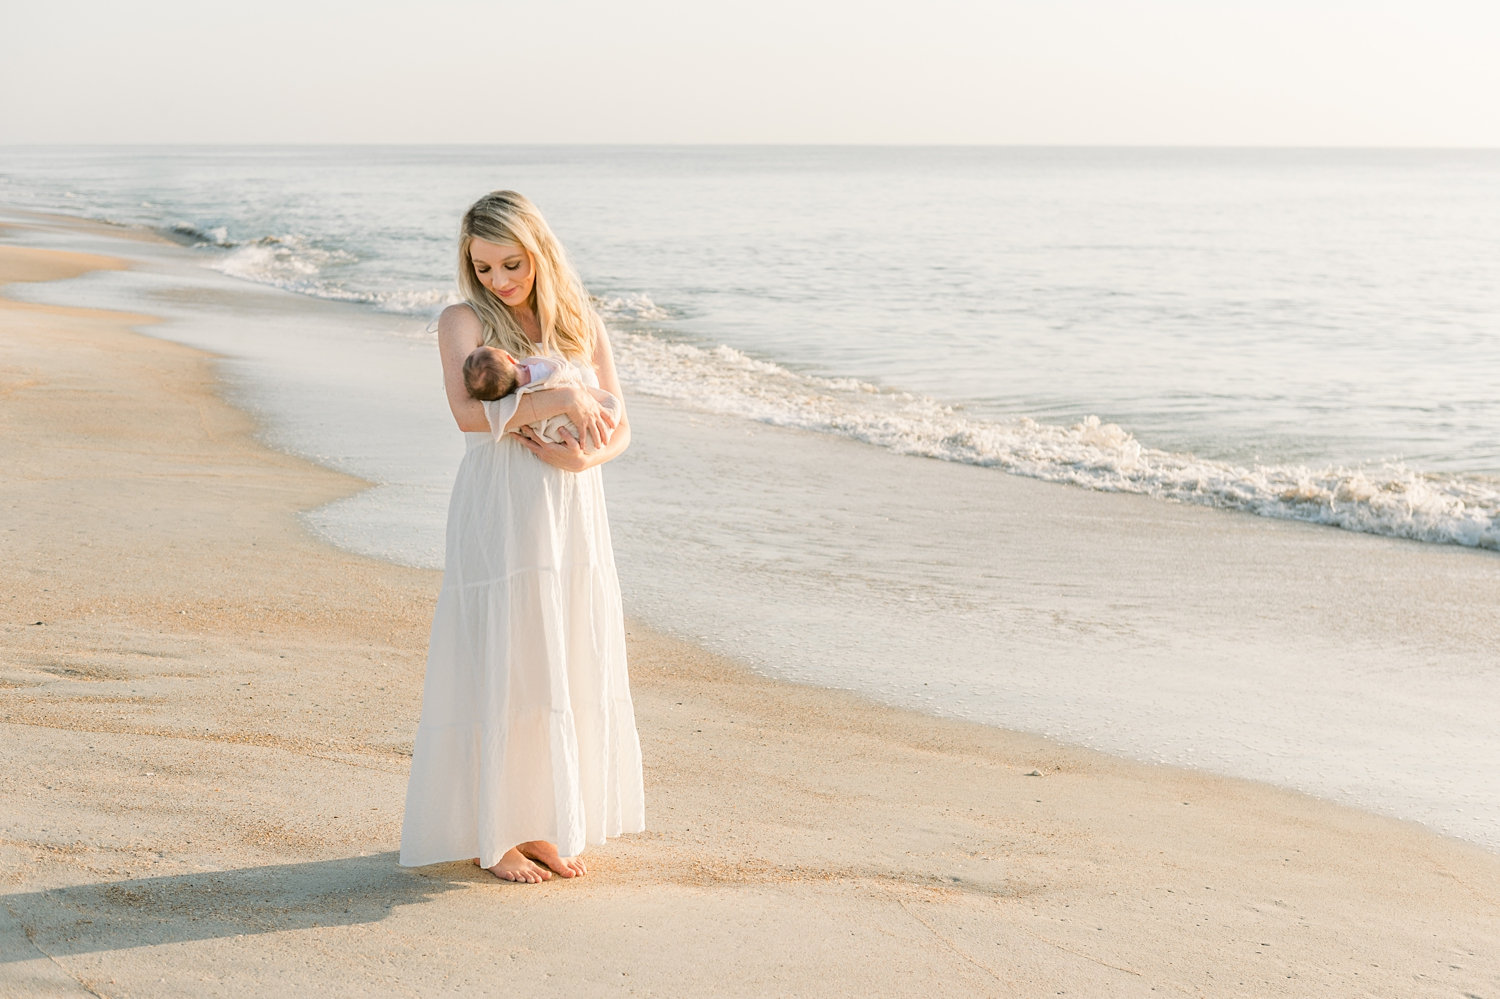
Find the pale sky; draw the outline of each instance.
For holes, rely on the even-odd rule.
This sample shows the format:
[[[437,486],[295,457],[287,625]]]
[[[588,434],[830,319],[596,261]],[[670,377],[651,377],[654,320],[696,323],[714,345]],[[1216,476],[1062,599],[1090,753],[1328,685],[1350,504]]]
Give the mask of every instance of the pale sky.
[[[78,1],[8,0],[0,68],[0,143],[302,143],[306,142],[751,143],[1500,146],[1500,5],[1489,0],[1116,0],[761,0],[745,4],[695,0],[370,0]]]

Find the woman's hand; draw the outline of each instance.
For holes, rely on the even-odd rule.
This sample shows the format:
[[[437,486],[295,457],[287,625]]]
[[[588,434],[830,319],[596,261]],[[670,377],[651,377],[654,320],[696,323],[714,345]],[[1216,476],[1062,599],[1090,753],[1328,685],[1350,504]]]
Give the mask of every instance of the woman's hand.
[[[565,427],[559,427],[556,434],[563,439],[563,443],[550,443],[537,437],[528,425],[511,433],[519,442],[544,462],[562,470],[580,472],[590,467],[593,463],[590,452],[583,449],[578,439]]]
[[[573,387],[572,398],[566,410],[567,417],[579,431],[575,444],[592,441],[591,450],[596,450],[607,445],[616,424],[616,416],[603,408],[595,397],[585,388]],[[566,429],[560,432],[566,436]]]

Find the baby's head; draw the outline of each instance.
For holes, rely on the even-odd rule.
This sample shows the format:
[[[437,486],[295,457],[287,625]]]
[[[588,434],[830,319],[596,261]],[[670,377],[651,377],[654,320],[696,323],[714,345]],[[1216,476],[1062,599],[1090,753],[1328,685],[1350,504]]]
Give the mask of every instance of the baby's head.
[[[463,368],[463,375],[466,388],[473,398],[484,401],[498,399],[515,390],[518,381],[515,361],[507,352],[488,346],[479,346],[466,357]]]

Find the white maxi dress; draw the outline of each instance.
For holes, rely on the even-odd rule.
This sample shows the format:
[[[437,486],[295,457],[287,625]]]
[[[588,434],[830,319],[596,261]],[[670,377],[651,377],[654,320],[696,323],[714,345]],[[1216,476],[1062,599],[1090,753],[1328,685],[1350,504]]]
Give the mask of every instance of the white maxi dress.
[[[399,862],[407,867],[474,858],[488,868],[513,846],[533,839],[555,842],[563,856],[573,856],[609,837],[645,828],[641,758],[628,681],[622,610],[599,466],[576,474],[549,466],[504,432],[466,434],[467,450],[458,470],[448,512],[445,571],[432,625],[421,713],[407,792]],[[486,405],[492,426],[503,427],[517,406],[519,393]],[[569,360],[586,386],[599,384],[591,365]]]

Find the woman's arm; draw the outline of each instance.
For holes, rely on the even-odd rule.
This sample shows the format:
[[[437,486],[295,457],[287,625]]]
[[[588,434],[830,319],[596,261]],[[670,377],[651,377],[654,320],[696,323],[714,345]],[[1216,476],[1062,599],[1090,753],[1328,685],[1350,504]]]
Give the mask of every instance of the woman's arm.
[[[609,341],[603,323],[599,322],[597,330],[595,348],[592,360],[601,388],[620,400],[620,418],[603,447],[590,451],[584,450],[577,439],[569,437],[565,429],[559,432],[565,443],[557,444],[543,441],[531,434],[529,428],[523,427],[517,435],[519,440],[542,460],[555,467],[576,472],[607,462],[625,451],[631,438],[628,410],[621,391]]]
[[[451,411],[460,430],[468,432],[484,432],[490,429],[482,403],[470,396],[465,386],[462,372],[465,359],[483,340],[483,329],[478,317],[470,307],[461,304],[447,307],[438,319],[438,339],[443,371],[445,391]]]
[[[460,304],[446,308],[438,320],[438,335],[446,396],[459,429],[471,432],[487,432],[491,430],[483,404],[469,395],[463,379],[463,364],[467,356],[483,342],[483,326],[470,307]],[[569,386],[554,389],[541,389],[525,394],[520,400],[515,413],[504,429],[511,430],[558,415],[566,415],[579,428],[591,427],[601,439],[611,439],[611,417],[586,390]]]

